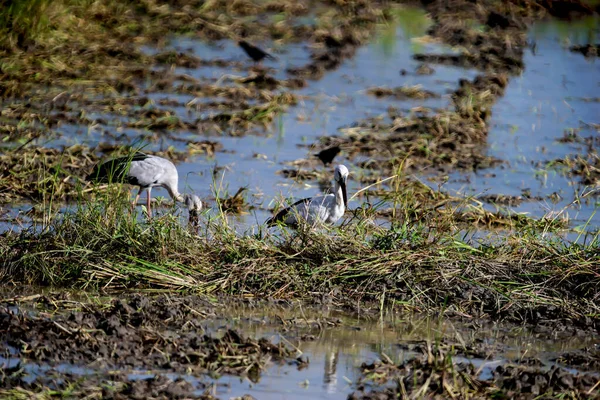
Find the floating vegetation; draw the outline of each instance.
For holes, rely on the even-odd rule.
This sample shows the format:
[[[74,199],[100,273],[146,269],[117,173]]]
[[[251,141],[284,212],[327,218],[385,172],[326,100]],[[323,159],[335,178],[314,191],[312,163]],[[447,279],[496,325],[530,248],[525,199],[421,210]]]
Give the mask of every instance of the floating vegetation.
[[[592,152],[585,156],[579,155],[571,157],[568,156],[562,159],[555,160],[547,164],[554,168],[561,167],[566,168],[570,175],[579,177],[582,184],[590,186],[598,186],[600,183],[600,157],[598,153]]]
[[[366,89],[368,93],[377,97],[387,97],[389,96],[394,97],[397,99],[421,99],[421,100],[440,97],[439,95],[433,92],[425,90],[419,85],[408,87],[399,87],[391,89],[392,88],[378,87]]]
[[[223,198],[218,198],[217,203],[221,211],[221,212],[239,214],[246,210],[249,206],[243,194],[247,189],[247,187],[242,187],[237,190],[235,194],[231,196]]]
[[[433,68],[426,64],[422,64],[415,70],[416,74],[421,75],[431,75],[435,73],[435,71]]]
[[[210,141],[205,141],[197,142],[193,141],[188,143],[188,148],[191,155],[200,154],[205,154],[210,157],[214,157],[216,152],[222,150],[223,146],[220,142]]]

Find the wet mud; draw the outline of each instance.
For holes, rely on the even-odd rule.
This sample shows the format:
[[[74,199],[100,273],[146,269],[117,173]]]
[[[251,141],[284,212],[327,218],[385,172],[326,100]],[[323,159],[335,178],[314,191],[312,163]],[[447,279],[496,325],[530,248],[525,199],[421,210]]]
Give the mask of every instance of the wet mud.
[[[155,295],[132,294],[84,300],[65,292],[61,294],[30,295],[4,299],[0,305],[0,395],[31,395],[51,393],[77,398],[92,395],[104,398],[191,398],[212,399],[221,398],[218,378],[224,375],[240,376],[256,384],[271,366],[286,366],[292,375],[310,365],[309,358],[300,354],[304,343],[309,343],[326,330],[361,329],[335,317],[310,318],[312,305],[306,304],[301,317],[250,316],[242,319],[269,325],[273,331],[289,338],[279,340],[255,339],[215,321],[232,318],[228,308],[202,297],[190,295]],[[405,361],[394,362],[382,351],[376,361],[356,365],[358,379],[349,386],[348,399],[383,399],[417,395],[427,397],[528,398],[565,395],[587,398],[600,397],[597,373],[600,353],[597,346],[584,347],[576,351],[561,351],[549,361],[534,357],[507,358],[507,341],[515,335],[508,324],[493,341],[457,334],[458,341],[447,338],[432,340],[401,340],[393,346],[405,354]],[[376,308],[359,310],[337,304],[334,308],[352,313],[360,312],[366,318],[379,312]],[[467,320],[461,329],[483,328],[484,321]],[[260,309],[260,301],[243,301],[246,307]],[[288,306],[282,302],[270,305],[283,310]],[[230,299],[233,306],[241,300]]]
[[[295,349],[281,343],[275,344],[266,339],[252,339],[237,331],[229,329],[222,332],[207,332],[205,321],[216,317],[216,309],[206,300],[193,296],[166,296],[152,297],[133,295],[113,300],[106,304],[99,305],[71,300],[68,296],[30,296],[29,306],[19,307],[20,303],[5,302],[0,313],[1,357],[13,363],[3,365],[0,386],[7,390],[16,389],[37,392],[44,388],[66,392],[73,385],[76,393],[97,392],[109,398],[141,398],[146,395],[155,398],[201,397],[196,394],[208,388],[201,382],[190,383],[181,376],[200,376],[240,375],[256,382],[265,367],[273,363],[306,364],[306,360],[300,359]],[[29,364],[52,367],[50,371],[32,376],[25,367]],[[77,367],[89,371],[83,383]],[[136,381],[127,377],[136,371],[142,377]],[[107,380],[113,383],[108,387],[101,384]],[[72,372],[67,368],[59,369],[70,364]],[[173,378],[173,374],[179,374],[180,378]]]
[[[418,356],[398,365],[385,357],[379,362],[361,365],[362,374],[357,389],[347,398],[352,399],[393,399],[417,396],[429,398],[495,398],[532,399],[546,397],[599,398],[598,377],[596,373],[580,373],[555,365],[549,367],[537,359],[507,360],[498,365],[492,361],[488,367],[484,362],[481,366],[476,366],[471,363],[456,360],[475,353],[480,359],[489,360],[494,356],[483,345],[472,348],[468,345],[460,344],[453,346],[443,343],[428,343],[410,344],[411,350],[419,352]],[[385,384],[385,389],[379,387]]]

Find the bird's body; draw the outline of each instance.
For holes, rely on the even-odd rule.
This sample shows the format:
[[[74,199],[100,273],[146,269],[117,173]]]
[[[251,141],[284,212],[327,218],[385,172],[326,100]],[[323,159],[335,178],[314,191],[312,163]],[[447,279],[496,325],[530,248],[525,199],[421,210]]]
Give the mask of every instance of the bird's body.
[[[335,168],[335,176],[334,174],[335,185],[333,194],[320,195],[310,198],[303,199],[298,201],[289,207],[279,212],[273,217],[266,221],[267,226],[271,226],[279,222],[292,227],[297,227],[303,223],[312,226],[320,224],[334,224],[343,216],[347,207],[347,200],[346,183],[349,172],[345,166],[340,165]]]
[[[87,180],[99,183],[125,183],[140,187],[133,204],[135,206],[141,194],[147,190],[147,207],[148,215],[151,216],[150,200],[151,198],[151,191],[153,187],[161,187],[166,189],[173,200],[185,203],[188,207],[190,211],[190,215],[195,214],[200,211],[202,205],[198,197],[194,195],[180,194],[178,190],[178,173],[174,164],[170,161],[164,158],[138,152],[133,155],[109,160],[96,166],[93,171],[87,178]]]
[[[315,154],[315,156],[321,160],[325,166],[332,163],[334,158],[340,153],[341,149],[340,147],[336,145],[325,149],[320,151],[320,152]]]
[[[259,62],[266,58],[274,60],[276,59],[273,56],[261,49],[249,43],[244,40],[240,40],[238,44],[254,62]]]

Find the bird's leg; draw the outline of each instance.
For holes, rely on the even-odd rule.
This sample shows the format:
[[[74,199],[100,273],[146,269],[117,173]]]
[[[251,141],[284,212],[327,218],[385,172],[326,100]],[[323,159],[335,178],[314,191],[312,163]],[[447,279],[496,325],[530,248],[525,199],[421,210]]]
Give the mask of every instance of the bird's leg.
[[[136,196],[132,203],[132,211],[134,211],[138,201],[143,191],[143,188],[140,187]]]
[[[149,187],[147,193],[147,208],[148,218],[150,218],[152,217],[151,208],[151,187]]]

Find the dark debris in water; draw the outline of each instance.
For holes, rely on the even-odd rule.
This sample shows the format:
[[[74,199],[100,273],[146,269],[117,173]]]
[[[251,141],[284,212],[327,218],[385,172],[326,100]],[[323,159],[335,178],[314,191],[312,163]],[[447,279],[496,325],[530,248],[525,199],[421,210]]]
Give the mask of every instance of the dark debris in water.
[[[378,87],[366,89],[368,93],[377,97],[393,97],[400,100],[405,99],[421,99],[421,100],[440,97],[439,95],[431,91],[426,90],[422,89],[420,85],[409,87],[398,87],[394,88]]]
[[[497,16],[507,14],[500,3],[487,4],[480,9],[463,0],[455,0],[451,7],[433,2],[428,8],[435,22],[428,33],[449,44],[462,46],[468,51],[462,55],[441,56],[428,54],[414,56],[420,61],[432,63],[449,61],[455,64],[480,67],[484,72],[471,81],[465,79],[459,80],[459,87],[452,94],[453,109],[439,111],[435,113],[425,112],[420,108],[406,116],[391,109],[387,121],[370,119],[357,121],[352,127],[343,129],[341,138],[331,136],[321,138],[320,145],[342,145],[351,161],[358,156],[368,156],[369,160],[358,164],[363,169],[382,172],[387,176],[392,176],[401,163],[404,168],[437,172],[446,172],[450,169],[477,170],[499,165],[503,161],[489,157],[486,150],[487,134],[493,105],[504,93],[510,75],[523,69],[523,49],[526,43],[524,19],[513,20],[516,16],[505,21]],[[369,92],[377,96],[430,97],[435,93],[424,93],[418,88],[373,88]],[[493,30],[482,32],[462,24],[457,17],[476,18],[493,26]]]
[[[303,169],[284,169],[278,172],[285,177],[289,179],[293,179],[302,181],[307,180],[316,180],[321,176],[317,172]]]
[[[573,52],[577,52],[582,54],[586,57],[598,57],[600,54],[600,44],[589,44],[585,45],[574,45],[569,48]]]
[[[416,69],[415,73],[418,75],[431,75],[435,73],[435,71],[432,67],[427,64],[422,64]]]
[[[561,170],[565,170],[567,175],[578,177],[582,184],[594,187],[600,186],[600,155],[595,152],[584,155],[568,156],[564,158],[551,161],[547,163],[548,167]]]
[[[590,348],[585,348],[578,351],[572,351],[564,353],[552,360],[562,365],[564,365],[583,371],[589,371],[594,372],[600,371],[600,347],[597,345]]]
[[[554,366],[548,369],[538,360],[525,359],[523,363],[513,364],[505,360],[495,367],[488,367],[490,374],[485,377],[481,374],[483,367],[477,368],[471,363],[463,361],[459,362],[453,361],[456,356],[474,356],[481,359],[492,360],[493,353],[474,353],[467,351],[471,345],[459,344],[450,346],[444,343],[419,343],[417,347],[413,346],[412,351],[417,351],[421,354],[397,365],[383,354],[381,361],[361,366],[362,374],[356,390],[348,398],[353,400],[380,399],[396,399],[400,397],[421,398],[495,398],[528,399],[566,396],[576,398],[598,398],[600,394],[597,384],[597,378],[594,374],[576,373]]]
[[[4,99],[26,99],[3,105],[0,130],[9,142],[20,143],[50,134],[51,130],[66,124],[97,129],[103,136],[120,143],[128,138],[118,132],[123,129],[140,131],[145,140],[156,142],[165,138],[174,139],[182,132],[238,136],[271,130],[277,117],[300,98],[291,91],[307,86],[307,79],[319,79],[355,55],[358,48],[368,42],[381,24],[390,22],[389,4],[364,0],[326,2],[322,8],[306,1],[256,3],[246,0],[229,2],[192,0],[170,4],[157,3],[138,5],[131,3],[118,7],[111,3],[94,3],[87,7],[63,9],[48,35],[36,39],[35,45],[25,46],[20,40],[5,43],[6,64],[0,85],[0,96]],[[577,1],[521,1],[499,2],[454,0],[421,2],[434,21],[427,34],[461,50],[459,54],[417,54],[415,58],[424,62],[417,70],[417,75],[434,73],[429,64],[444,63],[478,68],[482,73],[473,80],[461,80],[452,95],[453,108],[434,112],[389,113],[389,120],[371,127],[369,120],[360,120],[341,138],[325,137],[317,148],[340,146],[351,163],[362,155],[372,159],[358,164],[368,173],[393,174],[402,159],[408,169],[444,173],[452,169],[477,170],[499,165],[502,161],[488,157],[485,150],[491,110],[512,75],[522,70],[527,24],[545,14],[591,13],[592,9]],[[307,43],[311,58],[305,65],[289,68],[287,79],[274,78],[271,68],[253,67],[245,62],[217,57],[206,59],[190,50],[167,50],[154,54],[144,54],[136,44],[165,45],[168,37],[181,32],[193,32],[196,39],[212,43],[221,40],[239,41],[242,37],[255,44],[269,39],[278,44]],[[61,172],[62,184],[52,183],[14,180],[0,189],[0,199],[5,202],[17,198],[40,199],[53,189],[61,199],[67,199],[74,181]],[[372,88],[373,95],[423,99],[438,95],[414,86],[395,88]],[[201,69],[206,67],[223,68],[242,72],[241,76],[218,79],[194,77],[175,68]],[[209,143],[188,143],[188,155],[169,150],[166,155],[180,161],[197,154],[214,155],[218,148]],[[315,179],[317,164],[298,171],[291,170],[282,172],[295,179]],[[279,20],[247,18],[281,12],[285,23]],[[578,174],[589,176],[586,181],[594,182],[593,171],[582,168]],[[37,170],[49,176],[55,171],[51,165]],[[166,94],[167,98],[151,100],[154,93]],[[192,111],[203,113],[198,117],[189,117]],[[40,90],[39,85],[48,85],[52,90]],[[188,119],[181,114],[181,107],[188,111]],[[308,16],[312,17],[310,24],[300,20]],[[80,21],[87,21],[86,29],[82,30]]]
[[[242,187],[238,189],[234,195],[218,199],[217,204],[218,202],[219,207],[222,212],[229,213],[239,214],[247,210],[249,206],[244,196],[244,192],[249,188],[245,187]]]
[[[543,199],[541,198],[529,198],[525,196],[514,196],[498,194],[491,194],[487,195],[479,196],[478,199],[485,202],[512,207],[519,206],[522,202],[527,201],[538,201]]]
[[[492,107],[503,94],[510,77],[521,72],[524,66],[523,57],[527,44],[527,26],[532,20],[542,17],[546,9],[555,9],[555,4],[530,1],[517,3],[511,2],[491,2],[455,0],[448,2],[438,1],[426,2],[425,6],[434,22],[427,34],[443,42],[461,49],[460,54],[416,54],[413,58],[424,63],[417,72],[428,74],[432,72],[426,64],[448,64],[470,68],[475,67],[482,71],[474,80],[460,79],[459,86],[451,95],[453,108],[432,113],[416,111],[406,115],[389,111],[389,121],[358,120],[351,127],[342,130],[342,138],[331,136],[321,138],[320,145],[342,144],[350,159],[367,156],[371,159],[358,164],[361,168],[374,171],[385,176],[392,176],[400,164],[405,168],[431,172],[446,172],[450,169],[475,170],[498,166],[503,161],[487,157],[486,146]],[[416,91],[374,88],[369,93],[380,96],[414,94],[418,97],[429,97]],[[337,48],[335,40],[327,39],[326,48]],[[476,21],[489,29],[478,29],[467,21]],[[334,37],[343,38],[343,29]]]

